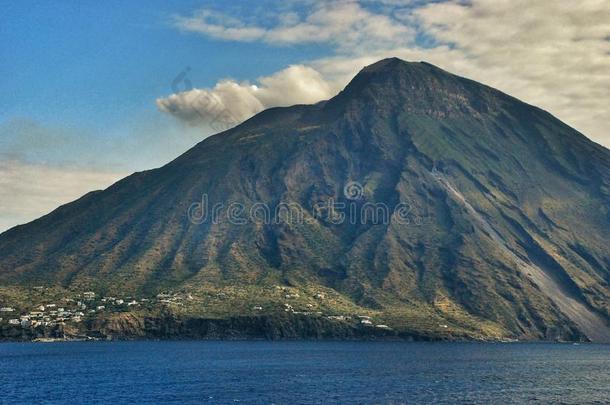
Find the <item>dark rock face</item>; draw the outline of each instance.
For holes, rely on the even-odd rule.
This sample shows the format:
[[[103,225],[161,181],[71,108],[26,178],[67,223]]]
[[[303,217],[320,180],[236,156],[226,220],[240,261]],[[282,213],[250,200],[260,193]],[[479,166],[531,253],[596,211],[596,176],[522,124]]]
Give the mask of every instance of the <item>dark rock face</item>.
[[[468,336],[446,335],[441,338],[433,335],[401,333],[390,329],[381,329],[370,326],[363,326],[350,322],[333,321],[325,318],[300,315],[282,314],[255,316],[238,316],[224,319],[166,316],[144,316],[128,313],[122,313],[106,317],[93,319],[76,325],[56,325],[52,327],[25,328],[4,326],[0,331],[0,341],[89,340],[305,340],[402,340],[417,341],[466,339]]]
[[[610,340],[610,246],[610,152],[541,110],[481,84],[448,73],[429,64],[387,59],[363,69],[337,97],[315,105],[268,109],[233,129],[208,138],[163,168],[131,175],[105,190],[93,192],[29,224],[17,227],[0,235],[0,280],[5,283],[57,283],[69,286],[92,285],[110,290],[155,291],[162,288],[281,282],[330,286],[360,305],[380,309],[420,306],[458,320],[465,316],[495,324],[514,335],[541,339],[560,332],[572,336],[582,332],[592,340]],[[261,203],[273,213],[284,203],[293,209],[291,220],[254,220],[248,212]],[[193,220],[193,204],[205,199],[209,208],[222,203],[216,220],[200,215]],[[356,221],[322,213],[332,203],[344,204],[344,211],[354,207]],[[233,202],[244,208],[239,221],[229,217]]]
[[[5,341],[34,341],[38,339],[64,339],[64,332],[62,327],[56,325],[52,327],[41,327],[33,328],[29,327],[23,328],[21,326],[5,325],[0,326],[0,342]]]
[[[220,339],[224,340],[241,339],[288,340],[293,339],[331,339],[338,340],[388,338],[394,337],[398,338],[397,332],[384,330],[371,327],[359,327],[347,323],[331,321],[321,317],[311,317],[299,315],[264,315],[262,316],[243,316],[221,319],[168,317],[148,317],[140,319],[131,316],[129,321],[108,320],[89,325],[87,330],[98,331],[104,338],[127,339]],[[417,336],[413,338],[425,338]]]

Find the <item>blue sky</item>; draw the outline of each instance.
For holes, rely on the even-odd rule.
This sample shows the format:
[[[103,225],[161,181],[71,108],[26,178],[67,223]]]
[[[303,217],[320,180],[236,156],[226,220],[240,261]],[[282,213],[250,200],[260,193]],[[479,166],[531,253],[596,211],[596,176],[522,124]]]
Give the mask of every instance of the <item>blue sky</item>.
[[[4,78],[0,83],[0,91],[11,96],[2,98],[0,106],[0,120],[27,119],[52,127],[64,127],[95,132],[97,136],[108,138],[126,136],[122,131],[131,129],[133,125],[150,120],[170,120],[158,111],[153,100],[171,92],[170,82],[186,67],[191,67],[189,77],[194,86],[211,87],[219,78],[228,77],[243,80],[271,73],[295,62],[316,58],[324,54],[324,46],[293,47],[289,46],[278,48],[258,43],[239,43],[210,39],[177,30],[170,23],[171,15],[190,12],[198,7],[192,2],[173,2],[170,8],[166,2],[40,2],[35,5],[23,1],[4,4],[1,23],[0,74]]]
[[[551,0],[499,2],[492,0],[451,1],[395,0],[349,0],[325,1],[299,0],[246,2],[196,1],[152,1],[109,1],[3,2],[0,17],[0,162],[0,232],[17,224],[27,222],[93,189],[104,188],[129,173],[161,166],[209,135],[272,106],[309,103],[332,97],[364,66],[388,56],[427,61],[455,73],[478,80],[545,109],[603,145],[610,145],[608,129],[610,97],[610,49],[609,2],[584,0],[576,7],[568,0]],[[173,80],[188,67],[189,88],[172,86]],[[218,125],[217,111],[224,110],[231,119]]]

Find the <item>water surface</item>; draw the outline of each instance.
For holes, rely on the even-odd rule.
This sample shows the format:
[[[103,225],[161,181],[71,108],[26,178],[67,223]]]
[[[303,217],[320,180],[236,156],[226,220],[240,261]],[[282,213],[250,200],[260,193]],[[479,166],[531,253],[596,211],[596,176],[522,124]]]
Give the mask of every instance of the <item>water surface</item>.
[[[415,403],[520,403],[532,401],[573,403],[610,402],[610,345],[437,343],[365,342],[73,342],[69,343],[0,343],[0,402],[140,403],[144,402],[217,403]]]

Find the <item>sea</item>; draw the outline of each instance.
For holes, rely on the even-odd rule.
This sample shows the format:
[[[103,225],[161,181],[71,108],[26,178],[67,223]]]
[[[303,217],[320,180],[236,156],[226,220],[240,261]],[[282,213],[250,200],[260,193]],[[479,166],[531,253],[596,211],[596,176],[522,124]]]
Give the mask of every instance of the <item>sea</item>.
[[[183,341],[139,341],[121,342],[0,343],[0,403],[106,403],[111,404],[138,403],[283,404],[319,404],[340,403],[351,404],[474,403],[489,404],[512,403],[610,403],[610,345],[591,344],[352,342]]]

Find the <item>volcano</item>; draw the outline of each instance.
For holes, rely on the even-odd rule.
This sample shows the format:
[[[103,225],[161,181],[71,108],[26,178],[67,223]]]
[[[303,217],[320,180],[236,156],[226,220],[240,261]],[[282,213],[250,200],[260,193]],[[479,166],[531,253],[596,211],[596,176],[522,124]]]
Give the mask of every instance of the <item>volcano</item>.
[[[151,293],[169,289],[258,288],[279,285],[337,294],[337,302],[384,313],[399,326],[425,328],[426,323],[489,335],[536,339],[584,337],[593,341],[610,341],[610,152],[542,110],[482,84],[451,74],[426,62],[413,63],[391,57],[362,69],[339,95],[317,104],[267,109],[238,126],[207,138],[164,167],[134,174],[101,191],[92,192],[28,224],[15,227],[0,235],[0,281],[5,285],[58,285],[68,288],[88,288],[116,292]]]

